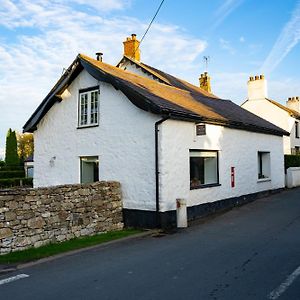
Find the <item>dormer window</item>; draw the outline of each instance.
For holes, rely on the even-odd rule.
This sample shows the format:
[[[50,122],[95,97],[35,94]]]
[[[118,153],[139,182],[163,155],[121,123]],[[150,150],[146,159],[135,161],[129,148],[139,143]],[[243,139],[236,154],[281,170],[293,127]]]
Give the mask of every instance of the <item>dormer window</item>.
[[[97,126],[99,121],[99,88],[98,86],[96,87],[89,88],[87,89],[79,90],[79,97],[78,118],[78,127],[82,128],[83,127]]]

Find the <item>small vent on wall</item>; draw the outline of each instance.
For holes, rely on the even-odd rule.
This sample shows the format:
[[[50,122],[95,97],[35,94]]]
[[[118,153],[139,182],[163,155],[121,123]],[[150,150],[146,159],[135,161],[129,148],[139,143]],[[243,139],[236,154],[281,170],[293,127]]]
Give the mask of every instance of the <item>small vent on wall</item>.
[[[204,124],[196,124],[196,135],[199,136],[206,135],[206,125]]]

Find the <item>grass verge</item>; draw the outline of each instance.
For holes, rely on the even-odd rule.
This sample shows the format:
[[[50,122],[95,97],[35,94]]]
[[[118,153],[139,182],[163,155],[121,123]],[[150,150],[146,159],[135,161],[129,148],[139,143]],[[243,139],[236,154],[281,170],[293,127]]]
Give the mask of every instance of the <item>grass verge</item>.
[[[64,242],[58,243],[54,243],[36,248],[30,248],[26,250],[19,251],[13,252],[0,256],[0,264],[5,264],[22,263],[32,261],[51,256],[69,251],[96,245],[106,242],[126,237],[134,234],[141,233],[141,230],[129,229],[124,229],[126,230],[108,232],[92,236],[76,238]]]

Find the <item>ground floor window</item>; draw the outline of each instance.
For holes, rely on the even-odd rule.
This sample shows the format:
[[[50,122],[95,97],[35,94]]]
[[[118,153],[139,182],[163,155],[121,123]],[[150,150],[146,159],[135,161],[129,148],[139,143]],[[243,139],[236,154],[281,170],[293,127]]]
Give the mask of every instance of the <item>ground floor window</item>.
[[[33,178],[34,168],[33,166],[30,166],[26,168],[26,177],[29,178]]]
[[[263,152],[259,151],[258,154],[258,179],[266,179],[271,177],[270,158],[270,152]]]
[[[99,160],[98,156],[88,156],[84,157],[80,157],[80,182],[83,183],[89,183],[99,181]]]
[[[299,155],[300,153],[300,147],[299,146],[295,146],[295,148],[291,148],[291,154],[294,155]]]
[[[218,168],[218,151],[193,150],[190,150],[190,188],[192,189],[199,188],[219,183]]]

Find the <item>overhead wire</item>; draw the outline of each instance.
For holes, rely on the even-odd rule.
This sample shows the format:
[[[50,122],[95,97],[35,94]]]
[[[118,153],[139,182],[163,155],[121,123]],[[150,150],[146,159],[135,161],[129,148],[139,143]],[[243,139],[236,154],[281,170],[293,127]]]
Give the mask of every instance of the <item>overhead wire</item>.
[[[140,41],[140,42],[134,51],[132,56],[134,57],[134,56],[136,52],[139,48],[141,44],[146,36],[152,25],[160,10],[165,0],[162,0],[155,13],[147,28]],[[126,66],[129,62],[126,62],[124,65],[125,68]]]

